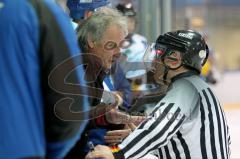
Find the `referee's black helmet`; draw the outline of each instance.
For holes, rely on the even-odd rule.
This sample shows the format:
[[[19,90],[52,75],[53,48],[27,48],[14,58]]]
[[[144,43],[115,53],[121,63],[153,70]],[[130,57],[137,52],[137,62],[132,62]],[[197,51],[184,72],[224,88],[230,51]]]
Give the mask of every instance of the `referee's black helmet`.
[[[190,67],[196,70],[200,73],[203,65],[204,65],[207,60],[209,52],[208,47],[200,33],[197,32],[192,30],[176,30],[178,31],[168,32],[162,35],[160,35],[156,41],[155,48],[156,54],[155,58],[162,59],[166,57],[171,55],[174,51],[178,51],[181,53],[182,61],[182,65],[189,67]]]

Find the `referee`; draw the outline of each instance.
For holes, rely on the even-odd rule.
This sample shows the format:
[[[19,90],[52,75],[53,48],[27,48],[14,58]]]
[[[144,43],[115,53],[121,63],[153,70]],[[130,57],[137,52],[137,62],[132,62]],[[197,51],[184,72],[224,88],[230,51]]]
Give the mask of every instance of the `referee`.
[[[149,118],[139,125],[129,136],[125,138],[121,144],[113,147],[97,146],[94,151],[88,154],[86,158],[94,158],[101,157],[109,159],[139,159],[149,153],[153,153],[161,159],[219,159],[226,159],[230,158],[230,138],[225,115],[217,98],[207,84],[203,81],[199,75],[203,66],[207,59],[208,53],[208,47],[200,34],[190,30],[180,30],[173,32],[169,32],[163,35],[160,35],[156,42],[155,49],[155,53],[153,66],[154,70],[154,77],[157,83],[169,83],[169,88],[165,96],[156,106],[154,110],[150,115]]]

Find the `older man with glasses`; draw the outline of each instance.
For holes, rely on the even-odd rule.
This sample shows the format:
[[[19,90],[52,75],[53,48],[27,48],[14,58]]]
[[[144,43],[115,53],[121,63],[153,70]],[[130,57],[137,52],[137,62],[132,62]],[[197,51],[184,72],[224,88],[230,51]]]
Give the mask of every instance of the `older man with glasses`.
[[[103,10],[105,9],[106,13],[108,9],[104,8],[111,8],[111,4],[109,0],[83,0],[79,1],[73,0],[68,0],[67,2],[67,6],[70,12],[70,17],[72,18],[72,22],[74,29],[78,30],[81,26],[80,24],[84,22],[84,20],[88,19],[95,11]],[[125,74],[119,62],[115,62],[111,67],[111,76],[105,76],[104,81],[104,89],[109,91],[118,91],[118,93],[121,97],[122,102],[123,100],[122,108],[125,109],[129,109],[131,105],[132,101],[132,96],[131,87],[129,82],[125,76]],[[104,93],[103,98],[103,102],[108,103],[112,103],[115,101],[113,96],[108,93]],[[116,43],[107,43],[109,44],[105,47],[111,47],[109,48],[105,48],[108,49],[112,49],[110,48],[116,46]],[[120,45],[126,45],[126,42],[124,42]]]
[[[104,103],[101,103],[101,100],[103,92],[103,80],[106,75],[110,73],[110,68],[116,61],[120,56],[120,51],[124,44],[124,40],[128,33],[127,28],[127,22],[125,18],[119,13],[116,10],[108,8],[104,8],[104,10],[100,10],[93,13],[93,15],[84,21],[80,26],[78,32],[78,41],[81,48],[83,52],[83,59],[85,66],[86,71],[85,78],[88,83],[91,108],[90,115],[91,119],[81,139],[70,152],[66,158],[84,158],[89,150],[86,142],[92,141],[96,145],[104,142],[104,134],[109,130],[118,129],[122,129],[124,125],[122,124],[127,124],[130,122],[138,122],[138,120],[142,120],[137,116],[131,117],[128,115],[119,111],[116,107],[120,104],[118,102],[112,105],[108,105]],[[115,98],[120,98],[117,94]],[[118,99],[115,101],[119,101]]]

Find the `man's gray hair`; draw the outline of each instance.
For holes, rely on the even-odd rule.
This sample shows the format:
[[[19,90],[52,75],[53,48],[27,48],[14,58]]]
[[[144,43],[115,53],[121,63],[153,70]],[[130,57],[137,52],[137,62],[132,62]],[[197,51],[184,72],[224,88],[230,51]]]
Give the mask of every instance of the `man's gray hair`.
[[[93,13],[93,15],[83,22],[79,27],[79,28],[77,32],[78,36],[78,42],[83,52],[84,52],[88,51],[89,47],[88,44],[88,38],[91,37],[91,41],[92,40],[98,44],[100,43],[106,31],[110,26],[115,25],[119,27],[119,29],[122,29],[126,35],[127,37],[128,32],[127,23],[127,19],[120,13],[115,9],[105,7]]]

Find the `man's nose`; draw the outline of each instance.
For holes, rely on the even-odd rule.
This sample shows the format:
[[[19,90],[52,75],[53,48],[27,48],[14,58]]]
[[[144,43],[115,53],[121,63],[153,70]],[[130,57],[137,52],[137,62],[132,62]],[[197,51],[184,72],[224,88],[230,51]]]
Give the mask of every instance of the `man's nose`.
[[[121,48],[120,47],[116,47],[114,50],[114,56],[118,56],[117,57],[119,56],[120,58],[121,52]]]
[[[120,53],[121,52],[121,48],[118,46],[117,46],[114,51],[116,53]]]
[[[121,56],[121,54],[119,50],[118,52],[114,52],[114,55],[112,55],[116,58],[120,58]]]

